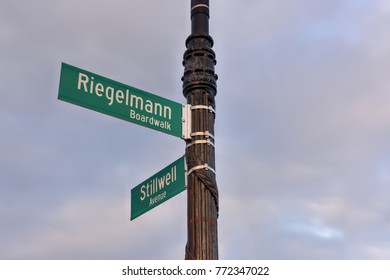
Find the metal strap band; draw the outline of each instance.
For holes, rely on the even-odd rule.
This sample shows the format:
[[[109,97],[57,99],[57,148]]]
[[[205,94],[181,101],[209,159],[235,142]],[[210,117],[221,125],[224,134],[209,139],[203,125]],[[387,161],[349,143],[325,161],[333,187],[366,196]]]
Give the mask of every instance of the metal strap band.
[[[208,131],[204,132],[197,132],[191,133],[191,136],[205,136],[206,138],[210,138],[215,139],[214,136],[215,135],[213,135]]]
[[[196,140],[186,145],[186,148],[188,148],[194,145],[199,144],[205,144],[213,146],[215,149],[215,147],[214,143],[209,140],[211,139],[206,139],[208,140]]]
[[[207,164],[196,166],[194,167],[189,170],[187,175],[189,176],[191,173],[197,170],[204,169],[212,171],[215,175],[216,173],[216,171],[212,168],[206,163]]]
[[[193,5],[192,10],[193,10],[197,8],[204,7],[208,9],[209,9],[209,6],[205,4],[198,4],[194,6]]]
[[[216,113],[214,108],[212,106],[200,105],[194,105],[196,106],[191,106],[191,110],[202,109],[209,110],[209,111],[214,113],[214,114]]]

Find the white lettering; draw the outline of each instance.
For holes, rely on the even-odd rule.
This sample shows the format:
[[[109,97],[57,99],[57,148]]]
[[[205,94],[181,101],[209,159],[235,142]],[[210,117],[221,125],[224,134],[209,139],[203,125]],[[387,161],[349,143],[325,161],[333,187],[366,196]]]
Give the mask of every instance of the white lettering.
[[[129,95],[130,97],[129,93],[130,95],[128,88],[126,91],[126,98],[125,99],[126,103],[125,101],[126,106],[129,106]]]
[[[140,190],[143,195],[140,199],[141,199],[142,202],[146,197],[146,194],[144,188],[145,190],[145,186],[143,185]]]
[[[147,197],[151,196],[150,195],[150,186],[148,183],[146,187],[147,193]]]
[[[91,77],[90,86],[90,91],[88,92],[93,93],[94,81],[94,77]]]
[[[116,99],[117,103],[122,104],[123,102],[124,96],[124,92],[120,90],[119,89],[116,93]]]
[[[146,101],[147,104],[145,106],[145,110],[149,113],[153,114],[153,103],[149,100]]]
[[[161,116],[162,116],[162,105],[158,103],[155,103],[154,114]]]
[[[80,73],[79,72],[78,86],[78,90],[82,89],[81,88],[81,84],[83,84],[84,90],[86,92],[88,92],[87,88],[87,84],[89,81],[89,77],[87,75]]]
[[[135,108],[138,109],[143,110],[143,99],[140,97],[135,95],[131,95],[130,104],[130,106]],[[135,103],[134,101],[135,99]]]
[[[134,110],[130,110],[130,118],[134,119],[135,117],[135,111]]]
[[[104,91],[104,87],[101,83],[97,83],[95,88],[95,92],[97,96],[102,97]]]
[[[107,87],[106,90],[105,94],[107,99],[111,102],[108,103],[110,107],[113,103],[114,99],[114,88],[110,87]]]
[[[160,180],[158,180],[159,186],[159,190],[163,189],[164,187],[165,180],[165,176],[158,179]]]
[[[171,181],[170,183],[171,177],[172,176],[168,173],[169,174],[166,174],[165,178],[166,176],[166,184],[167,186],[170,185]]]
[[[170,120],[171,118],[171,108],[167,106],[164,106],[164,118],[168,118]],[[168,114],[168,117],[167,116]]]
[[[166,198],[166,191],[163,193],[158,195],[153,198],[150,198],[149,205],[150,206]]]

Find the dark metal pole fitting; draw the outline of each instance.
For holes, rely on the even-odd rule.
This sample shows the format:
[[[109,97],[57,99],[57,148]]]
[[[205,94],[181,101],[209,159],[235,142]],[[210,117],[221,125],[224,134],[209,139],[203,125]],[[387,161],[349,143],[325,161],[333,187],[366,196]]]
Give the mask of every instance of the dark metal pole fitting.
[[[208,35],[209,33],[209,16],[210,18],[209,9],[209,0],[191,0],[191,10],[192,34],[204,34]]]
[[[187,49],[184,54],[183,57],[184,74],[182,78],[183,84],[183,95],[187,98],[190,93],[197,89],[206,89],[210,94],[213,100],[214,99],[217,91],[217,82],[218,76],[215,72],[215,66],[217,62],[215,53],[212,49],[214,43],[212,37],[208,35],[193,34],[188,37],[186,44]],[[214,100],[213,102],[212,101],[214,107]]]

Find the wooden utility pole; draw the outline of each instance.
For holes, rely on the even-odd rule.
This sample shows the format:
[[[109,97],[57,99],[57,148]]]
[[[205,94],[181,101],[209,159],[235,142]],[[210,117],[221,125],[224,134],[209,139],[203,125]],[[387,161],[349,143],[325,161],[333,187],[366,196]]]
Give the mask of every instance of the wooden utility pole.
[[[186,249],[185,260],[218,260],[218,230],[217,223],[219,207],[219,201],[215,170],[215,141],[214,134],[215,112],[215,98],[217,91],[216,81],[218,77],[213,69],[216,64],[215,55],[213,49],[213,40],[209,33],[209,0],[191,0],[191,34],[186,41],[186,50],[183,58],[184,74],[182,79],[183,83],[183,94],[191,106],[192,117],[192,128],[191,139],[186,141],[186,159],[188,171],[187,185],[188,203],[188,238]]]

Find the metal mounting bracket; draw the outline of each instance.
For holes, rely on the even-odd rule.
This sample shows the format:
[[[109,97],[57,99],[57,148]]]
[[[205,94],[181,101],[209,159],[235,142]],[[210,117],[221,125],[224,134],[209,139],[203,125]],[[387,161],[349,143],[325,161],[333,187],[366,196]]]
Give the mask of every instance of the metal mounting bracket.
[[[182,139],[191,139],[191,105],[189,104],[183,104],[182,107]]]

